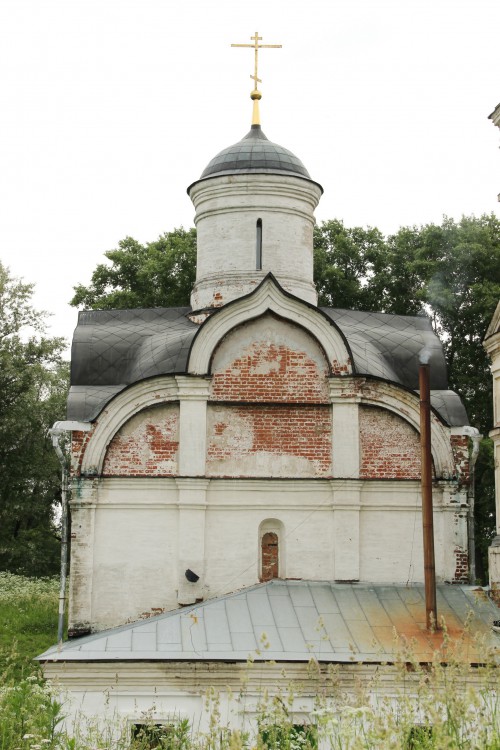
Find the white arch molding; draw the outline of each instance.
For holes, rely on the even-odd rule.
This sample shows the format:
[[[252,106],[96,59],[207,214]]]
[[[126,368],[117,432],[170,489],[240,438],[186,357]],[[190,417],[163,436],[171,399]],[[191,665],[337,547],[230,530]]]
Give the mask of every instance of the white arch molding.
[[[360,404],[386,409],[405,421],[420,435],[420,411],[419,396],[395,385],[379,381],[371,381],[368,389],[361,393]],[[450,440],[450,428],[447,427],[431,412],[431,451],[437,478],[454,475],[455,467],[454,458]]]
[[[188,378],[181,376],[165,376],[145,380],[135,384],[121,392],[108,403],[97,419],[85,451],[80,472],[85,475],[101,475],[104,461],[108,446],[114,436],[129,419],[148,408],[170,402],[180,401],[181,399],[202,401],[208,398],[209,381],[203,378]]]
[[[330,367],[335,363],[346,366],[346,374],[352,374],[349,352],[338,329],[324,317],[322,313],[305,304],[297,298],[286,295],[272,276],[267,276],[254,292],[229,304],[207,319],[196,335],[189,355],[188,372],[194,375],[209,374],[212,355],[219,342],[234,328],[260,316],[269,311],[284,319],[304,329],[315,338],[323,349]]]
[[[98,418],[85,450],[81,470],[83,475],[100,475],[107,448],[113,437],[128,420],[139,412],[158,404],[179,401],[181,397],[205,402],[208,398],[209,379],[204,377],[181,377],[169,376],[142,381],[121,392],[111,401]],[[388,410],[407,422],[419,433],[420,427],[419,396],[391,384],[380,382],[371,382],[369,390],[360,393],[356,401],[363,405],[372,406]],[[454,458],[450,442],[450,430],[433,414],[431,420],[431,431],[432,453],[437,478],[454,474]],[[342,379],[334,378],[330,381],[333,386]],[[335,414],[335,398],[332,398],[333,406]]]

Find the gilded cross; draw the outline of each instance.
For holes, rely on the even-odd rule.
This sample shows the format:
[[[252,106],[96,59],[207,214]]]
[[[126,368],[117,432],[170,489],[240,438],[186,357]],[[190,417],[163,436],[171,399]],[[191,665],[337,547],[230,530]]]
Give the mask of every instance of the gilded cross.
[[[258,53],[259,49],[266,48],[281,48],[283,45],[278,45],[258,44],[263,39],[258,34],[258,32],[255,32],[255,35],[250,37],[254,44],[231,44],[231,47],[239,47],[254,48],[255,53],[254,64],[254,74],[249,76],[254,80],[255,89],[253,90],[258,91],[258,83],[263,82],[258,77]]]

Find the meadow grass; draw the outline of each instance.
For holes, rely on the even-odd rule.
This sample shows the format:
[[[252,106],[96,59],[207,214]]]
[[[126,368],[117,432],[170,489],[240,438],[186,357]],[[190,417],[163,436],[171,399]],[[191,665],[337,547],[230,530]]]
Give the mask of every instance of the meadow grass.
[[[36,579],[0,572],[0,675],[6,675],[15,681],[38,671],[32,659],[57,641],[58,600],[59,583],[55,578]]]
[[[281,689],[271,695],[262,689],[257,716],[250,734],[223,725],[217,691],[210,689],[206,697],[206,708],[210,718],[208,731],[195,732],[187,720],[180,720],[165,726],[157,726],[152,718],[134,733],[124,721],[100,721],[91,717],[80,717],[70,736],[62,729],[65,712],[64,700],[45,683],[33,658],[56,640],[58,583],[54,580],[25,578],[0,572],[0,750],[212,750],[367,750],[500,750],[500,716],[498,662],[485,651],[484,666],[473,668],[448,656],[446,666],[440,653],[431,665],[421,665],[413,659],[410,648],[402,647],[397,665],[381,665],[371,681],[360,683],[348,695],[340,689],[339,666],[322,667],[312,660],[310,664],[309,687],[315,684],[316,700],[306,725],[294,723],[293,696],[300,694],[301,686],[289,683],[284,676]],[[396,687],[389,696],[376,687],[396,675]],[[246,689],[244,679],[241,694],[233,699],[240,700]],[[254,667],[249,660],[246,677]]]

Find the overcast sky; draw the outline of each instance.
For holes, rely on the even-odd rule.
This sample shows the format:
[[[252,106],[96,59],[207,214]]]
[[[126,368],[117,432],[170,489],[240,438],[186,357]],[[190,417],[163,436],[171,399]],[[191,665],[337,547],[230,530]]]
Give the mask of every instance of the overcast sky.
[[[458,219],[463,214],[500,213],[500,134],[487,117],[500,101],[500,0],[303,0],[50,0],[0,0],[0,259],[17,276],[36,283],[35,305],[52,312],[51,334],[71,337],[78,312],[67,305],[75,283],[87,283],[96,264],[128,234],[145,243],[178,226],[192,227],[194,210],[185,191],[217,152],[244,136],[250,126],[253,51],[229,47],[232,42],[246,43],[257,29],[265,42],[284,46],[260,52],[262,127],[268,138],[294,151],[325,191],[316,214],[318,221],[341,217],[347,225],[375,225],[388,234],[402,225],[440,222],[444,213]]]

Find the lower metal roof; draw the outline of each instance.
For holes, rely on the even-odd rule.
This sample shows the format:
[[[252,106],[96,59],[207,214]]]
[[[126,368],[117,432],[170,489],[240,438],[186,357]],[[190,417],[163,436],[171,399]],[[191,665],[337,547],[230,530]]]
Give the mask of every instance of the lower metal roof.
[[[55,646],[38,657],[39,661],[104,661],[153,660],[174,661],[195,660],[228,661],[266,660],[304,662],[313,658],[322,662],[394,662],[407,643],[418,662],[431,661],[435,652],[449,640],[448,653],[455,646],[457,657],[469,663],[484,662],[485,648],[491,648],[496,655],[500,655],[500,635],[492,630],[493,621],[499,619],[500,611],[481,588],[443,584],[437,587],[438,618],[445,621],[446,629],[431,633],[426,630],[424,586],[349,584],[325,582],[273,580],[244,590],[160,615],[152,618],[65,642],[61,647]]]

